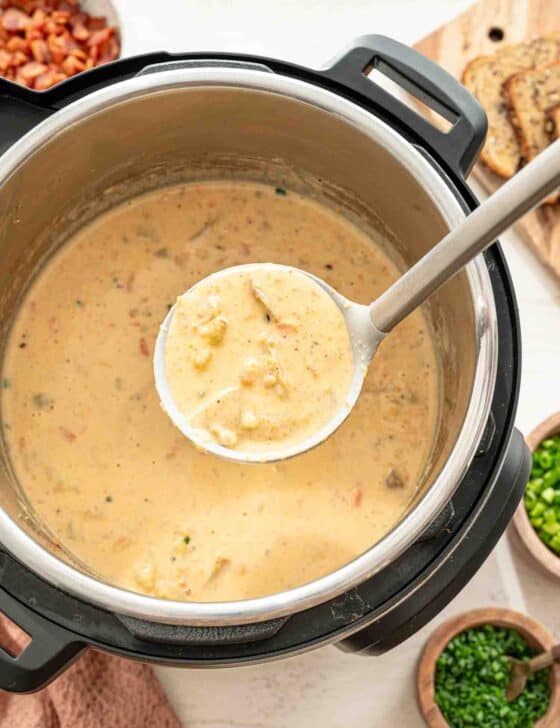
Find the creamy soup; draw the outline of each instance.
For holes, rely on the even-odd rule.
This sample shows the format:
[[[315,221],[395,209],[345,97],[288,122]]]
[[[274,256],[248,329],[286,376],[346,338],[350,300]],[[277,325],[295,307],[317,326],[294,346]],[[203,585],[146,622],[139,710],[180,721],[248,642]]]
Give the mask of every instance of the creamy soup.
[[[294,265],[317,274],[350,299],[365,303],[377,297],[399,274],[380,244],[344,217],[313,200],[262,185],[231,181],[188,184],[156,191],[116,207],[79,231],[47,264],[31,286],[21,306],[9,338],[3,372],[2,407],[4,430],[14,472],[36,518],[63,549],[101,579],[125,588],[172,599],[216,601],[254,597],[300,585],[338,568],[370,547],[395,525],[411,500],[429,458],[438,422],[439,378],[431,332],[422,312],[414,312],[382,343],[368,374],[359,402],[344,425],[319,448],[285,462],[242,466],[198,451],[173,425],[161,408],[153,381],[152,351],[160,324],[176,297],[211,272],[237,264],[268,261]]]
[[[347,399],[353,376],[353,353],[347,327],[341,311],[331,296],[309,276],[297,269],[271,264],[253,264],[231,268],[204,279],[177,299],[165,344],[165,378],[176,406],[194,432],[195,442],[203,444],[212,440],[229,449],[262,453],[277,453],[318,433],[342,410],[348,410]]]

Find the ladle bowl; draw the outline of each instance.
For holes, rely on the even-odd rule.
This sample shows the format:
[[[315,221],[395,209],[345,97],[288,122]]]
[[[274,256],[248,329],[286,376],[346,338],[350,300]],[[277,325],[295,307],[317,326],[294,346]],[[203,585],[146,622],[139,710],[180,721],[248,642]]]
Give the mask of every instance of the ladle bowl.
[[[350,336],[353,359],[353,375],[348,393],[343,405],[325,425],[297,444],[281,445],[276,449],[254,452],[238,450],[227,447],[214,440],[204,436],[199,428],[193,426],[188,416],[182,412],[174,398],[166,376],[165,355],[169,331],[175,312],[175,304],[168,312],[160,328],[154,351],[154,372],[156,388],[163,408],[181,432],[199,448],[233,461],[244,462],[272,462],[289,458],[317,446],[338,429],[347,418],[359,397],[368,367],[377,347],[385,334],[377,330],[371,320],[369,306],[351,301],[319,277],[295,267],[269,263],[240,265],[221,270],[202,280],[208,282],[235,272],[240,274],[255,269],[271,268],[297,272],[308,276],[332,298],[341,312]],[[193,290],[200,282],[188,290]]]

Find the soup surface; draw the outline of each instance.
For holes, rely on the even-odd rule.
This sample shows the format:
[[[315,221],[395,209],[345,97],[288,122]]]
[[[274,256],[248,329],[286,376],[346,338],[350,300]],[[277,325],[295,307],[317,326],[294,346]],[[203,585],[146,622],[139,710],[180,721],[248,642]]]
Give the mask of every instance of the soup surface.
[[[206,442],[213,441],[229,449],[265,455],[279,453],[319,433],[340,411],[348,411],[347,398],[351,386],[354,368],[352,346],[343,314],[333,298],[307,274],[295,268],[266,263],[233,267],[204,279],[178,298],[165,342],[165,377],[175,404],[194,433],[194,441],[204,449]]]
[[[4,364],[2,398],[4,431],[14,471],[34,514],[61,547],[100,578],[125,588],[172,599],[214,601],[254,597],[297,586],[328,573],[365,551],[394,525],[410,501],[428,459],[437,425],[439,401],[438,371],[429,327],[421,312],[412,313],[382,344],[369,371],[359,402],[344,425],[324,444],[294,459],[273,464],[241,465],[200,452],[177,430],[160,407],[153,380],[152,353],[159,326],[175,298],[209,273],[236,264],[267,261],[294,265],[317,274],[349,298],[366,303],[382,292],[399,273],[380,246],[351,222],[316,201],[267,186],[233,181],[189,184],[159,190],[116,207],[79,231],[43,268],[24,299],[10,335]]]

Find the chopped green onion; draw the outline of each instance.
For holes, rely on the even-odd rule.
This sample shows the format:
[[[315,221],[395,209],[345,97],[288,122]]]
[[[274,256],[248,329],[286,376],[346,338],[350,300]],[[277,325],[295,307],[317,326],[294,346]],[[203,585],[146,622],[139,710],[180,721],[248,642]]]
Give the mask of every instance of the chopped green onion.
[[[510,673],[510,668],[507,656],[523,659],[531,658],[536,653],[515,630],[485,625],[466,630],[452,639],[438,658],[435,679],[435,699],[447,723],[453,728],[479,727],[484,728],[531,728],[547,712],[550,701],[549,670],[544,670],[533,674],[528,680],[525,689],[514,701],[508,702],[505,695]]]
[[[560,555],[560,436],[554,436],[543,441],[533,454],[533,463],[530,480],[527,486],[524,497],[524,503],[530,522],[541,540],[552,550]]]

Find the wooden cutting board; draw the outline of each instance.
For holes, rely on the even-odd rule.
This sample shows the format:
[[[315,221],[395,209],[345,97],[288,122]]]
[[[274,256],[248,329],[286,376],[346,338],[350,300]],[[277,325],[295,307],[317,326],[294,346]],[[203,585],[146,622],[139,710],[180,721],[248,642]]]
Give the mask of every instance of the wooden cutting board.
[[[416,49],[438,63],[459,79],[467,63],[477,56],[491,54],[505,44],[527,41],[535,37],[560,31],[560,0],[481,0],[466,11],[416,44]],[[518,231],[526,243],[542,262],[560,282],[560,203],[549,206],[543,206],[526,216],[517,226]],[[472,173],[489,193],[495,191],[503,181],[478,163]]]

